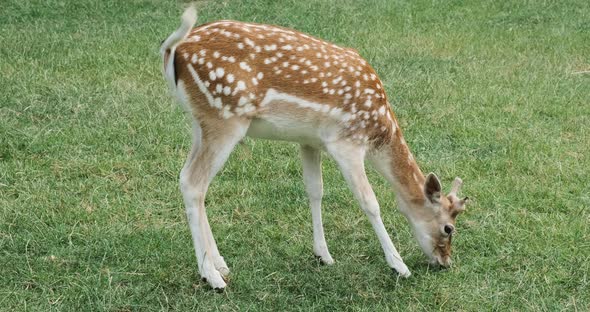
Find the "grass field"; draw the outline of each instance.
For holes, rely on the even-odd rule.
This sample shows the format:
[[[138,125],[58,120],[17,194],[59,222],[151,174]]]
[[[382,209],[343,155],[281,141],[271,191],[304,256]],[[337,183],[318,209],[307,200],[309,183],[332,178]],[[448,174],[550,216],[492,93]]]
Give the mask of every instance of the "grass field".
[[[337,264],[323,267],[313,258],[311,218],[303,185],[297,145],[249,140],[237,148],[211,187],[207,200],[209,218],[221,251],[232,270],[228,290],[218,295],[200,280],[177,180],[190,145],[189,122],[168,94],[160,72],[159,43],[177,27],[183,4],[175,1],[4,0],[0,12],[0,311],[146,311],[150,310],[301,311],[561,310],[586,311],[590,309],[590,58],[590,1],[460,1],[248,0],[198,2],[200,22],[229,19],[277,24],[294,28],[358,50],[379,72],[409,143],[424,172],[436,171],[447,188],[457,174],[465,180],[463,194],[473,199],[466,213],[459,218],[454,246],[454,266],[446,271],[430,268],[395,204],[394,196],[385,181],[370,171],[386,226],[413,275],[405,281],[389,270],[376,237],[332,161],[323,162],[325,187],[324,216],[327,241]]]

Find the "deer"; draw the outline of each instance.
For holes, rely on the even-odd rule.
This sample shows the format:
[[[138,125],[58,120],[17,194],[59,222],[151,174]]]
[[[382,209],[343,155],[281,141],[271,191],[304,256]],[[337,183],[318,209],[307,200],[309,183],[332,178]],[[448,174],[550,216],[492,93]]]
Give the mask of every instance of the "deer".
[[[279,26],[224,20],[212,22],[195,27],[198,15],[192,6],[186,9],[181,18],[181,25],[161,45],[160,52],[163,63],[163,74],[170,88],[192,119],[192,146],[180,174],[179,182],[201,278],[214,289],[223,290],[226,286],[229,269],[216,244],[205,210],[205,198],[209,185],[227,160],[234,147],[246,137],[299,143],[305,190],[308,196],[313,228],[313,252],[323,264],[332,265],[334,261],[327,247],[322,220],[321,204],[323,193],[321,154],[326,153],[334,160],[376,234],[384,253],[387,265],[404,278],[411,274],[388,234],[381,217],[379,204],[366,175],[365,160],[388,181],[396,195],[398,208],[412,227],[414,236],[430,264],[445,267],[451,266],[451,242],[455,229],[456,217],[465,210],[467,197],[461,199],[457,196],[463,181],[458,177],[453,181],[451,191],[444,196],[439,178],[433,173],[423,174],[405,141],[380,79],[373,68],[354,49],[341,47],[307,34]]]

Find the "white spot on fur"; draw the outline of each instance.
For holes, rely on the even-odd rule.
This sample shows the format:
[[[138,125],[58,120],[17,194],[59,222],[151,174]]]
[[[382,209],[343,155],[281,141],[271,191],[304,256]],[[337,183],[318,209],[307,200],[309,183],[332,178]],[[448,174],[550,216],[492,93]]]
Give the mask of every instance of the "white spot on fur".
[[[218,78],[222,78],[224,75],[224,69],[220,67],[218,67],[215,72],[215,73]]]
[[[249,38],[245,38],[245,44],[251,46],[251,47],[255,47],[256,46],[254,42],[250,39]]]
[[[255,110],[255,108],[250,102],[246,102],[243,106],[236,109],[236,112],[240,115],[242,115]]]
[[[275,44],[271,44],[273,45],[264,45],[264,49],[267,51],[273,51],[277,49],[277,45]]]
[[[249,102],[249,100],[245,97],[240,97],[238,101],[238,106],[243,106]]]
[[[240,68],[248,72],[251,72],[251,67],[245,62],[240,62],[239,64]]]
[[[226,119],[233,117],[234,114],[230,111],[230,107],[229,106],[225,106],[227,107],[224,107],[223,114],[223,118]],[[217,98],[215,99],[219,99],[221,98]]]

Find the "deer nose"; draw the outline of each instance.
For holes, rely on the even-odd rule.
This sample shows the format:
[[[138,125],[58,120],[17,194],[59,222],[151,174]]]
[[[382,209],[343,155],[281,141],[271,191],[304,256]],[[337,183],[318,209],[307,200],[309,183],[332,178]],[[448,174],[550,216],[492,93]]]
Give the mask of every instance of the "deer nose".
[[[454,230],[454,226],[450,224],[446,224],[444,227],[444,231],[447,235],[451,235],[452,234]]]
[[[440,265],[446,268],[450,267],[452,265],[452,261],[450,257],[448,256],[444,257],[437,257],[437,258],[439,265]]]

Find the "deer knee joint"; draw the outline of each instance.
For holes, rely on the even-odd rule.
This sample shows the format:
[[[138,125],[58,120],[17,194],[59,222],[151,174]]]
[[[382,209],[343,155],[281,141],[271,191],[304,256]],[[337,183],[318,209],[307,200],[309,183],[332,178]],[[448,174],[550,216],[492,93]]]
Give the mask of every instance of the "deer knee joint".
[[[362,206],[362,209],[367,216],[372,217],[379,217],[380,215],[380,209],[378,204],[369,203]]]

